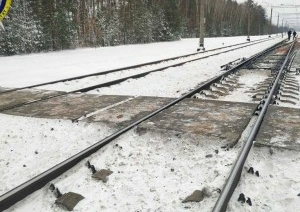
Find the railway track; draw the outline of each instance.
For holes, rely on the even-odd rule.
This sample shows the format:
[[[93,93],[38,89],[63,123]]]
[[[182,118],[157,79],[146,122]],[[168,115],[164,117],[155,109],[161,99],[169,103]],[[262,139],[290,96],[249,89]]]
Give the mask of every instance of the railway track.
[[[76,164],[93,153],[97,151],[126,132],[148,119],[178,103],[187,98],[190,98],[201,91],[210,88],[214,84],[217,88],[216,83],[220,83],[220,80],[232,75],[233,72],[240,68],[250,64],[254,60],[265,55],[272,50],[274,50],[274,46],[242,62],[226,71],[220,75],[204,83],[200,86],[187,93],[179,98],[176,99],[163,107],[156,110],[139,120],[113,134],[95,144],[79,153],[73,156],[23,184],[8,192],[0,197],[0,210],[3,210],[9,207],[25,197],[29,194],[42,187],[55,178],[59,176],[67,170],[71,168]],[[262,102],[257,108],[261,107],[261,110],[259,114],[258,120],[262,120],[263,115],[267,109],[267,105],[271,102],[273,96],[277,88],[276,85],[281,77],[289,57],[289,54],[283,64],[275,80],[271,80],[274,85],[269,92],[269,96],[266,101]],[[215,207],[214,211],[224,211],[226,207],[234,189],[231,184],[229,189],[224,188],[220,199]],[[238,167],[238,174],[235,176],[232,184],[236,185],[242,168]],[[246,143],[247,148],[252,146],[252,138],[257,132],[252,132],[249,139],[250,141]],[[238,159],[238,161],[242,160],[242,164],[245,162],[246,158]],[[254,126],[258,129],[259,123]],[[226,80],[227,82],[231,82],[230,80]],[[225,193],[228,189],[229,193]]]
[[[236,72],[229,75],[205,90],[203,90],[199,93],[193,96],[194,98],[209,99],[214,99],[226,101],[237,101],[248,102],[252,103],[255,102],[259,102],[266,94],[268,88],[272,85],[274,76],[280,68],[280,67],[286,56],[285,54],[276,54],[275,52],[271,52],[262,59],[251,63]],[[293,74],[287,74],[284,78],[280,91],[280,95],[278,92],[278,101],[282,96],[286,97],[290,96],[292,98],[292,94],[298,95],[299,87],[295,79],[295,75],[291,76]],[[244,94],[244,99],[235,99],[235,96],[242,93]],[[283,93],[284,87],[289,91],[290,89],[290,93]],[[295,96],[294,100],[298,100]],[[286,68],[289,70],[289,67]]]
[[[128,76],[122,78],[118,78],[116,79],[91,86],[81,88],[73,90],[67,92],[63,92],[51,94],[51,93],[36,99],[25,102],[23,102],[12,105],[6,106],[8,107],[3,106],[0,108],[0,112],[2,112],[8,110],[38,102],[47,100],[52,98],[65,96],[69,94],[88,92],[93,90],[110,86],[118,84],[125,81],[129,79],[135,79],[143,77],[151,73],[162,71],[168,68],[180,66],[191,62],[203,59],[228,52],[232,51],[252,45],[258,44],[262,42],[266,42],[265,38],[264,40],[257,41],[259,42],[249,44],[249,43],[227,50],[220,52],[215,53],[198,58],[184,61],[185,62],[179,61],[181,62],[148,71],[136,74],[131,74]],[[35,85],[29,86],[22,88],[4,91],[3,93],[0,93],[0,95],[7,95],[8,97],[9,98],[11,92],[25,89],[30,88],[40,88],[41,84],[37,85]],[[121,71],[128,68],[129,67],[125,67],[127,68],[109,71],[108,72],[110,73],[118,71]],[[72,80],[76,79],[80,79],[86,77],[87,75],[83,76],[81,76],[74,78],[72,78]],[[56,83],[59,81],[54,81],[56,82],[43,83],[43,85]],[[63,79],[58,82],[63,82],[67,79]],[[104,73],[102,71],[101,73],[97,73],[97,75]],[[199,54],[200,53],[195,53],[191,55]]]
[[[261,125],[269,105],[274,103],[277,92],[278,94],[278,89],[280,81],[286,73],[286,67],[291,59],[291,53],[294,47],[294,43],[290,48],[288,53],[279,71],[275,75],[273,79],[271,80],[269,85],[265,92],[265,95],[258,106],[259,114],[257,119],[246,142],[244,144],[235,163],[219,198],[213,210],[215,212],[221,212],[226,211],[229,201],[240,179],[241,174],[246,160],[251,149],[256,136],[259,129]]]
[[[0,90],[0,95],[6,93],[30,88],[34,88],[42,86],[50,85],[64,82],[77,80],[90,77],[94,77],[99,76],[111,74],[128,70],[134,71],[143,67],[152,66],[160,64],[164,64],[161,66],[163,67],[152,70],[155,72],[156,71],[160,71],[168,68],[182,65],[186,63],[200,59],[202,58],[197,58],[199,54],[200,55],[201,55],[205,53],[213,53],[213,52],[234,47],[242,46],[241,48],[251,45],[259,44],[260,43],[274,38],[263,38],[263,39],[237,44],[227,46],[213,49],[202,52],[193,53],[165,59],[150,62],[124,67],[119,68],[105,71],[98,72],[90,74],[82,75],[74,77],[66,78],[58,80],[42,83],[26,86],[20,88],[8,89],[1,91]],[[163,63],[167,63],[165,62],[174,62],[174,65],[167,65]],[[187,59],[186,61],[179,61],[182,60],[183,59]],[[139,77],[138,75],[135,77]]]

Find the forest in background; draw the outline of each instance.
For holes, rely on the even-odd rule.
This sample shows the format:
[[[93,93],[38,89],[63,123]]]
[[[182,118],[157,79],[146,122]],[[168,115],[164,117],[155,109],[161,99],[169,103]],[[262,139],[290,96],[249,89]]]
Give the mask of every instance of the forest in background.
[[[200,0],[14,0],[10,11],[8,15],[3,21],[6,31],[0,30],[0,55],[8,55],[29,53],[45,51],[54,51],[58,50],[82,47],[115,46],[115,45],[145,43],[176,40],[183,38],[188,38],[197,37],[199,33],[199,22]],[[268,34],[269,25],[264,8],[250,0],[239,4],[234,0],[201,0],[205,1],[205,36],[208,37],[236,36],[248,34],[248,21],[250,24],[250,35],[257,35]]]

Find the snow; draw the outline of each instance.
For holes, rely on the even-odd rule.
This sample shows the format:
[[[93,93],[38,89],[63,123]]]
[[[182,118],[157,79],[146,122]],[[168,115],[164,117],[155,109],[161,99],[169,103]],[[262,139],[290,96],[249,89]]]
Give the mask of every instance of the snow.
[[[152,73],[144,77],[136,79],[129,79],[122,83],[108,87],[100,88],[89,92],[90,94],[113,95],[123,95],[146,96],[174,97],[178,97],[187,92],[192,88],[196,87],[199,84],[211,78],[220,74],[220,64],[226,64],[241,57],[249,57],[266,48],[278,42],[281,38],[276,39],[239,49],[231,53],[230,57],[226,57],[222,54],[185,64],[186,65],[165,69],[167,70]],[[150,70],[148,69],[142,68],[138,70],[125,71],[114,73],[103,76],[92,77],[82,80],[76,80],[72,82],[66,82],[53,85],[42,86],[41,89],[53,89],[63,91],[69,91],[76,90],[85,86],[89,85],[89,86],[109,81],[114,79],[144,72]],[[202,55],[202,57],[213,54],[211,51]],[[159,67],[150,66],[151,70]]]
[[[71,191],[79,193],[85,197],[73,210],[75,211],[211,211],[219,195],[217,190],[222,188],[225,180],[238,153],[240,147],[249,131],[245,131],[237,146],[229,150],[220,147],[224,145],[219,141],[184,135],[180,137],[172,134],[162,134],[151,132],[141,135],[136,130],[131,130],[116,140],[83,161],[52,182],[64,193]],[[21,183],[116,131],[103,124],[80,121],[76,123],[67,120],[32,118],[0,114],[0,150],[1,180],[0,195]],[[107,70],[195,52],[199,39],[183,39],[182,41],[137,45],[85,49],[7,57],[0,57],[1,69],[0,87],[18,87]],[[298,194],[300,189],[298,166],[299,156],[297,152],[288,150],[275,150],[271,156],[268,148],[255,148],[250,153],[250,157],[246,164],[246,168],[252,167],[260,172],[260,177],[248,174],[246,169],[228,207],[228,211],[292,211],[300,206]],[[131,79],[117,85],[92,91],[89,93],[139,96],[177,97],[210,78],[220,74],[220,66],[242,57],[248,57],[280,41],[280,37],[260,44],[244,48],[228,53],[225,58],[222,54],[159,72],[150,74],[140,79]],[[55,198],[46,185],[6,211],[41,211],[46,212],[63,211],[54,204]],[[250,96],[240,97],[254,84],[263,81],[267,76],[262,73],[241,73],[240,81],[245,87],[232,93],[222,100],[233,101],[250,101]],[[69,91],[89,84],[112,79],[120,74],[90,78],[84,81],[60,83],[42,88]],[[237,37],[233,38],[207,38],[205,44],[208,49],[244,42],[247,37]],[[87,159],[98,169],[109,169],[113,171],[106,184],[91,178],[91,173],[85,165]],[[209,196],[199,203],[182,203],[183,199],[195,191],[194,190],[208,189]],[[242,192],[252,199],[253,207],[237,202],[238,195]],[[252,37],[252,41],[262,37]],[[131,71],[123,71],[123,76]],[[146,70],[134,70],[135,73]],[[280,142],[276,139],[271,142]]]
[[[223,180],[230,170],[231,164],[237,154],[237,149],[226,151],[220,148],[220,143],[200,141],[197,139],[193,140],[183,137],[179,138],[171,135],[168,137],[158,134],[145,134],[140,136],[134,132],[130,132],[116,141],[97,152],[89,158],[90,162],[98,169],[109,169],[113,171],[113,174],[109,176],[107,183],[100,182],[91,178],[91,173],[84,164],[87,161],[82,161],[80,164],[52,182],[63,192],[73,191],[86,197],[76,207],[74,211],[184,211],[188,209],[188,211],[210,211],[219,195],[217,189],[222,187]],[[51,212],[49,211],[63,211],[52,205],[55,200],[53,195],[45,189],[36,192],[20,204],[23,210]],[[207,188],[211,196],[199,204],[190,203],[184,204],[181,203],[184,198],[192,193],[197,189],[199,190]],[[32,207],[32,202],[43,202],[43,205],[36,208]],[[19,206],[17,204],[8,211],[19,211]],[[211,153],[213,157],[205,157]],[[218,155],[214,150],[219,150]]]
[[[299,163],[300,157],[299,152],[289,150],[273,149],[273,155],[269,148],[254,148],[250,153],[245,165],[245,169],[242,174],[241,180],[231,199],[228,207],[228,211],[239,211],[252,212],[256,211],[265,212],[274,211],[278,212],[283,211],[297,211],[300,205],[299,202],[299,196],[297,196],[300,192],[300,180]],[[250,206],[246,203],[243,204],[237,201],[240,193],[243,193],[252,200],[252,206]],[[259,171],[259,177],[246,172],[250,167],[254,167],[254,171]]]
[[[252,96],[256,93],[251,93],[251,91],[256,90],[259,83],[262,82],[269,77],[269,74],[264,71],[257,70],[255,71],[239,71],[240,76],[237,83],[241,85],[240,88],[238,88],[231,92],[227,95],[223,97],[220,97],[219,100],[225,101],[246,102],[253,102]],[[238,99],[235,97],[239,97]]]
[[[234,90],[224,94],[223,96],[219,96],[217,100],[223,101],[244,102],[248,102],[253,103],[253,97],[256,93],[256,89],[258,88],[258,84],[268,78],[270,74],[268,72],[259,70],[250,71],[248,70],[239,70],[236,75],[237,79],[236,85],[237,85]],[[212,99],[202,94],[196,94],[195,96],[196,98],[207,99]],[[204,94],[205,93],[211,94],[212,92],[208,90],[205,90]],[[213,91],[218,89],[218,87],[214,86],[213,87]],[[220,85],[216,85],[218,86],[222,86],[222,84]]]
[[[2,87],[20,87],[66,78],[103,71],[147,62],[167,58],[178,56],[185,54],[195,53],[198,45],[198,39],[183,39],[182,41],[178,41],[158,43],[120,46],[95,48],[89,48],[74,50],[68,50],[57,52],[23,55],[7,57],[0,57],[0,61],[1,67],[6,67],[0,69],[1,78],[0,83]],[[246,36],[240,36],[242,37],[210,38],[205,39],[205,45],[207,50],[219,47],[242,43],[246,42]],[[267,38],[267,36],[252,36],[252,40]]]
[[[286,92],[282,92],[285,94],[290,96],[288,97],[284,97],[280,96],[280,100],[278,100],[276,101],[278,106],[284,107],[299,108],[300,108],[300,92],[299,88],[300,84],[300,75],[291,75],[295,77],[295,81],[297,82],[298,86],[298,91],[296,90],[294,90],[294,93]],[[291,101],[289,102],[284,102],[286,101]],[[295,94],[298,93],[298,95]]]
[[[121,78],[128,77],[134,75],[143,73],[155,70],[160,68],[164,68],[167,66],[173,65],[178,63],[182,63],[188,61],[195,60],[201,58],[205,58],[208,56],[217,54],[232,49],[237,48],[239,47],[229,47],[222,50],[218,50],[209,52],[201,52],[201,53],[197,55],[193,55],[186,58],[181,58],[174,60],[164,62],[157,64],[145,66],[138,68],[131,69],[118,72],[114,72],[110,74],[107,74],[99,76],[87,77],[83,79],[77,80],[68,81],[60,83],[52,84],[39,87],[41,89],[52,90],[56,90],[69,92],[75,90],[81,89],[82,88],[104,83]],[[244,45],[248,45],[250,44],[246,44]],[[128,90],[128,88],[125,89]],[[148,82],[148,77],[147,80]]]
[[[0,195],[1,195],[18,185],[43,172],[60,162],[75,154],[93,144],[112,133],[108,127],[95,123],[84,123],[86,122],[73,123],[69,120],[46,119],[40,118],[30,118],[0,114],[1,125],[0,132],[0,139],[1,137],[0,147],[1,151],[0,162],[1,167],[0,172],[1,177],[0,182]]]

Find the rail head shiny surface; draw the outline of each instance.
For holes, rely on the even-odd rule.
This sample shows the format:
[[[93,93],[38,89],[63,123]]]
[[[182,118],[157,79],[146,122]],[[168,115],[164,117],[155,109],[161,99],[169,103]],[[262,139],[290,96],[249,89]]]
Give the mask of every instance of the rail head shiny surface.
[[[290,57],[295,44],[295,41],[291,46],[287,55],[277,75],[274,83],[266,101],[255,123],[247,140],[242,148],[234,165],[223,189],[213,209],[213,212],[225,212],[232,195],[240,179],[241,174],[244,166],[244,164],[253,145],[253,142],[262,122],[269,105],[273,97],[275,91],[285,67]]]

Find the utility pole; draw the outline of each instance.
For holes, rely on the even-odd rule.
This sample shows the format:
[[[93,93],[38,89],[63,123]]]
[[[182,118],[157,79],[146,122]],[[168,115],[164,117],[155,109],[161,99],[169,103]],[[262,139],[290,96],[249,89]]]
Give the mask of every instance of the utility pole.
[[[277,27],[277,33],[280,33],[279,32],[279,14],[278,14]],[[278,35],[279,34],[277,34],[277,35]]]
[[[272,29],[272,15],[273,9],[271,6],[271,14],[270,18],[269,31],[269,37],[271,37]]]
[[[282,39],[283,37],[283,29],[284,31],[283,24],[283,18],[282,21]]]
[[[205,0],[200,0],[198,1],[200,5],[200,9],[199,13],[200,11],[199,18],[200,16],[199,25],[199,49],[198,47],[197,51],[205,51],[204,43],[205,27],[205,19],[204,14]]]
[[[250,41],[250,23],[251,15],[250,17],[251,13],[251,10],[249,10],[248,13],[248,34],[247,41]]]
[[[273,8],[291,8],[295,9],[296,8],[300,8],[300,5],[286,5],[282,4],[279,6],[271,6],[271,14],[269,28],[269,37],[271,36],[272,32],[272,12]],[[283,35],[285,30],[288,30],[289,32],[290,28],[289,23],[288,23],[285,18],[285,24],[283,27],[283,19],[282,22],[282,39],[284,35]],[[300,13],[284,13],[282,14],[278,14],[281,15],[285,16],[288,15],[297,15]],[[280,31],[278,28],[279,22],[280,21],[278,19],[277,22],[277,34],[279,30]],[[298,26],[299,26],[298,22],[297,25]],[[294,22],[293,25],[295,24]],[[278,18],[279,19],[279,16]],[[298,20],[298,17],[297,18]]]

